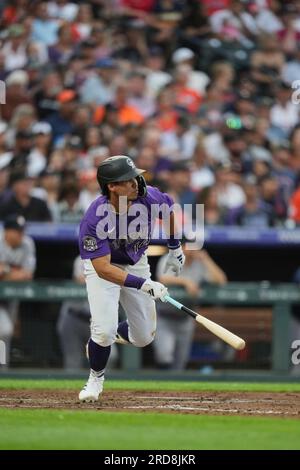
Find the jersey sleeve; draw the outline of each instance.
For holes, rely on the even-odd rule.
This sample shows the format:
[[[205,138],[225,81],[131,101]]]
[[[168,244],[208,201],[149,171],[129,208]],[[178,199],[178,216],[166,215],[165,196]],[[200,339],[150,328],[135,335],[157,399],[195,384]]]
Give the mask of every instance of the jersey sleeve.
[[[166,193],[162,193],[159,189],[148,185],[149,204],[157,206],[155,207],[160,208],[159,212],[157,214],[157,218],[158,216],[161,220],[164,216],[164,209],[168,211],[169,212],[174,212],[168,208],[170,208],[174,205],[174,201],[170,195]]]
[[[87,221],[83,220],[80,227],[79,236],[79,245],[80,255],[82,259],[93,259],[107,255],[111,253],[109,243],[107,239],[100,239],[97,235],[95,226],[91,224]]]

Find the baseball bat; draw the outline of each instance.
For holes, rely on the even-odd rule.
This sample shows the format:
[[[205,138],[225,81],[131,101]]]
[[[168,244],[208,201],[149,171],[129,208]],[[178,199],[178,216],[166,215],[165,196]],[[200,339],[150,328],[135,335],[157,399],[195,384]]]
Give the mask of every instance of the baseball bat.
[[[215,335],[231,346],[235,349],[240,350],[244,349],[246,344],[244,340],[218,324],[195,312],[174,299],[168,295],[164,296],[164,300],[168,302],[177,308],[185,312],[191,316],[200,324],[210,331]]]

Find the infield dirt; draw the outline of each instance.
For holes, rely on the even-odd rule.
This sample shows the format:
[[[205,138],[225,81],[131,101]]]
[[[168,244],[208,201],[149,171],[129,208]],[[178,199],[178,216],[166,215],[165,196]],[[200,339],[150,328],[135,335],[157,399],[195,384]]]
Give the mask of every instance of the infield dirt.
[[[57,409],[86,410],[112,411],[153,412],[204,415],[266,416],[300,418],[300,393],[250,392],[204,392],[160,391],[108,390],[103,393],[99,401],[91,404],[79,403],[77,392],[68,390],[30,390],[26,389],[14,390],[5,389],[0,391],[0,408]]]

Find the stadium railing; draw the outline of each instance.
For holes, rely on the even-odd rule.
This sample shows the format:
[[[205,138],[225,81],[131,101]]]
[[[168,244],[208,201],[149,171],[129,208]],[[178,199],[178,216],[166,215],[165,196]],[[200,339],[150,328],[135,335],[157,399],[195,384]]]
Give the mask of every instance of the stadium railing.
[[[291,361],[291,353],[290,324],[292,309],[292,304],[300,304],[300,291],[298,287],[292,284],[271,284],[265,282],[261,283],[229,283],[223,287],[204,286],[199,297],[199,305],[246,306],[256,307],[272,306],[272,353],[271,364],[273,372],[288,373]],[[66,300],[81,300],[86,298],[86,288],[71,281],[34,281],[32,282],[0,282],[0,301],[14,300],[36,302],[60,302]],[[125,347],[122,350],[122,368],[126,370],[140,369],[141,365],[141,352],[139,348]],[[170,295],[183,303],[189,300],[185,291],[180,288],[169,288]]]

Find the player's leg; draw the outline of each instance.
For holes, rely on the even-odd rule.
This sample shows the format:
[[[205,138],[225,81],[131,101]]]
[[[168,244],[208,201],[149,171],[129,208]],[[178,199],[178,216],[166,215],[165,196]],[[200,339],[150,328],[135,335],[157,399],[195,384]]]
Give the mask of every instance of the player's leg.
[[[151,343],[154,338],[156,330],[156,311],[155,302],[147,293],[130,288],[122,287],[120,297],[120,302],[125,311],[127,319],[127,322],[123,322],[119,325],[118,330],[122,337],[129,340],[132,344],[138,347],[143,347]],[[139,262],[136,265],[125,268],[129,273],[146,279],[151,277],[150,268],[148,262],[147,256],[143,255]]]
[[[128,329],[127,336],[129,342],[138,347],[143,347],[149,344],[153,341],[156,331],[156,313],[155,302],[148,294],[128,288],[122,288],[120,296],[120,302],[126,313]],[[126,337],[123,332],[126,330],[125,326],[125,322],[121,322],[123,327],[121,334]],[[120,333],[120,326],[118,329]]]
[[[117,285],[103,279],[99,278],[90,260],[85,260],[85,275],[89,305],[91,314],[91,337],[88,342],[87,350],[91,370],[88,382],[79,395],[79,399],[83,401],[93,401],[97,399],[103,388],[104,374],[106,365],[109,358],[111,347],[115,339],[118,325],[118,305],[120,293],[120,287]]]

